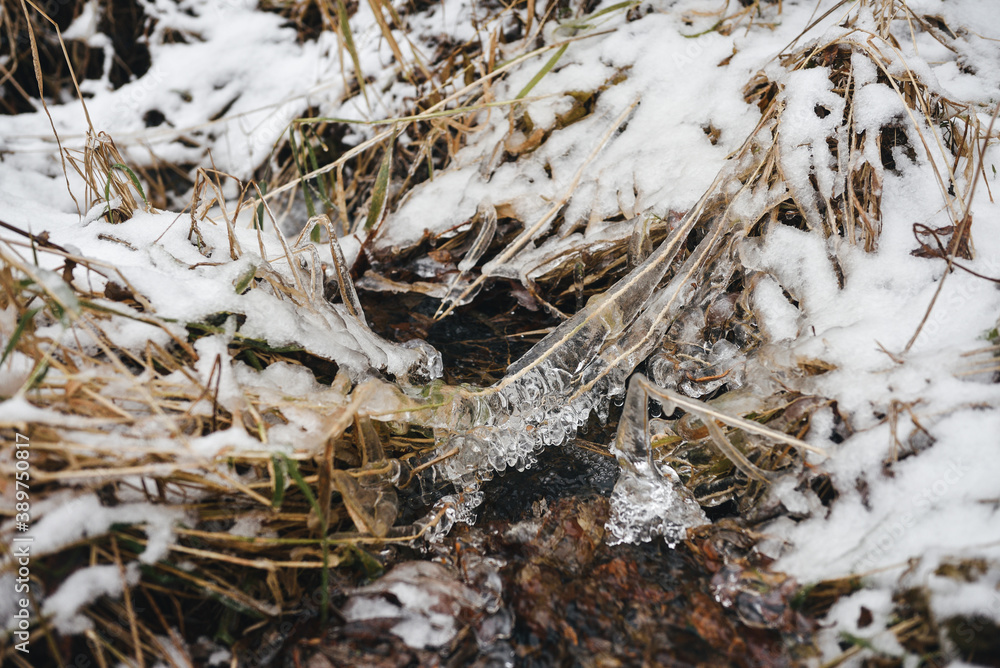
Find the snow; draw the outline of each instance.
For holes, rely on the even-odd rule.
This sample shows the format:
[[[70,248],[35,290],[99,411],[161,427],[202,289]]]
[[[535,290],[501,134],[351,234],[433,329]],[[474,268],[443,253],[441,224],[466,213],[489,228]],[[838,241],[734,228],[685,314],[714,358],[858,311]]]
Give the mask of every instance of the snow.
[[[125,583],[131,586],[138,583],[140,575],[139,564],[152,564],[166,557],[169,547],[174,541],[173,526],[185,516],[178,510],[145,502],[125,503],[112,507],[105,507],[94,493],[76,495],[67,489],[46,498],[34,501],[31,508],[32,524],[30,533],[21,535],[30,537],[30,558],[34,560],[59,551],[72,543],[106,533],[116,524],[138,525],[146,535],[147,542],[137,561],[124,564],[124,583],[121,569],[116,565],[94,565],[77,570],[61,582],[57,590],[46,595],[35,590],[35,597],[42,602],[42,614],[49,617],[57,629],[64,634],[81,633],[93,627],[91,621],[79,611],[101,596],[121,597]],[[9,629],[14,610],[3,608],[0,612],[0,624]],[[0,568],[7,567],[17,559],[12,557],[0,561]],[[0,528],[5,534],[10,526]]]
[[[342,612],[348,622],[385,619],[395,621],[389,630],[412,648],[439,647],[449,642],[473,612],[477,612],[486,606],[486,600],[479,593],[463,584],[442,565],[432,562],[403,562],[372,584],[354,591]]]
[[[843,194],[841,168],[829,145],[845,105],[822,65],[788,72],[775,57],[811,20],[836,4],[785,0],[782,13],[762,2],[760,24],[725,35],[707,31],[718,2],[660,0],[637,22],[611,12],[591,32],[548,26],[540,44],[576,38],[521,105],[535,128],[552,133],[536,150],[504,162],[524,135],[503,143],[509,128],[508,108],[484,110],[453,164],[407,194],[372,243],[379,251],[408,247],[427,233],[444,234],[468,222],[485,203],[536,225],[521,254],[483,267],[488,276],[535,279],[559,254],[627,239],[632,228],[609,217],[688,210],[761,120],[758,108],[743,101],[743,86],[761,69],[780,84],[784,115],[777,137],[784,181],[807,216],[808,232],[777,224],[739,248],[742,263],[758,273],[752,303],[775,357],[792,374],[800,361],[821,360],[833,369],[798,381],[795,390],[831,399],[857,430],[839,444],[832,439],[834,408],[815,414],[807,440],[831,455],[821,463],[840,495],[826,510],[780,481],[773,491],[801,521],[774,520],[760,549],[778,558],[774,566],[805,583],[861,574],[865,588],[839,600],[826,617],[819,641],[826,658],[837,657],[841,632],[866,638],[880,653],[905,655],[887,628],[893,623],[892,591],[906,584],[926,586],[937,618],[978,614],[1000,621],[995,473],[1000,470],[1000,388],[988,375],[964,373],[1000,316],[1000,294],[995,285],[959,270],[947,274],[943,260],[915,257],[914,222],[936,228],[953,223],[940,192],[952,185],[961,196],[970,188],[959,164],[939,177],[929,163],[949,164],[933,137],[941,131],[910,115],[869,56],[854,52],[854,132],[871,137],[890,122],[905,132],[914,157],[894,148],[895,170],[884,170],[874,140],[853,159],[873,166],[882,187],[882,230],[874,252],[823,234],[825,223],[811,182],[825,200]],[[219,332],[196,341],[198,379],[229,412],[244,410],[249,393],[276,401],[295,396],[301,403],[281,408],[291,423],[271,427],[267,444],[236,426],[184,444],[193,457],[211,457],[242,449],[318,447],[345,400],[342,392],[320,386],[307,369],[280,362],[259,373],[225,353],[236,335],[260,339],[273,347],[296,346],[338,362],[356,381],[378,371],[403,379],[415,369],[434,370],[439,363],[428,350],[382,341],[338,305],[331,307],[310,290],[309,270],[333,262],[330,248],[309,246],[290,263],[276,229],[252,230],[245,212],[232,231],[210,219],[198,223],[205,247],[191,242],[189,214],[143,210],[117,226],[101,219],[106,203],[70,199],[47,120],[41,112],[0,118],[0,200],[4,221],[101,262],[105,276],[78,269],[72,280],[100,293],[110,280],[132,287],[168,325],[163,327],[116,316],[103,328],[113,345],[132,351],[187,335],[183,324],[231,313]],[[398,117],[417,90],[395,78],[395,60],[365,1],[351,20],[369,96],[344,99],[353,66],[329,32],[301,43],[279,17],[245,2],[146,0],[145,11],[157,20],[148,37],[152,68],[114,91],[109,84],[110,42],[96,31],[96,2],[63,34],[106,50],[103,76],[82,83],[95,128],[109,131],[129,164],[146,167],[154,160],[209,165],[247,179],[266,159],[293,119],[311,109],[320,115],[363,120]],[[900,29],[897,49],[878,54],[893,73],[906,64],[936,93],[975,105],[983,124],[1000,96],[1000,6],[991,0],[909,0],[913,14],[938,16],[956,36]],[[39,508],[34,549],[41,556],[121,523],[141,524],[150,539],[139,561],[149,564],[166,554],[179,514],[141,501],[106,508],[90,493]],[[414,647],[445,644],[455,633],[453,617],[435,611],[432,595],[399,582],[352,598],[349,619],[396,617],[394,632]],[[412,43],[400,38],[402,51],[430,58],[434,39],[485,39],[504,17],[481,18],[471,1],[447,0],[408,20]],[[75,633],[87,627],[78,610],[100,595],[120,596],[123,584],[117,567],[95,566],[74,573],[44,603],[59,630]],[[962,264],[983,275],[1000,277],[1000,206],[993,202],[999,149],[994,144],[984,158],[986,176],[971,206],[976,257]],[[0,403],[0,421],[88,429],[92,421],[35,407],[21,396]],[[556,51],[551,48],[514,66],[491,90],[495,100],[512,100]],[[59,135],[69,149],[83,148],[86,123],[79,103],[49,104]],[[0,367],[0,395],[13,396],[33,366],[17,351]],[[984,558],[990,568],[974,583],[934,574],[939,563]],[[845,34],[846,9],[832,13],[799,42],[821,44]],[[56,269],[63,259],[42,252],[37,273],[57,295],[71,294]],[[574,93],[598,91],[591,114],[565,127],[557,120],[575,107]],[[862,8],[850,39],[865,46],[875,19]],[[38,323],[40,334],[71,343],[65,323]],[[363,232],[340,240],[349,263],[362,251]],[[356,145],[375,136],[376,128],[356,124],[344,142]],[[9,309],[0,314],[4,342],[17,324]],[[295,299],[265,284],[265,276],[298,289]],[[251,273],[263,283],[240,295],[235,287]],[[233,528],[234,535],[251,535],[257,526],[251,519]],[[944,284],[917,338],[908,346],[943,280]],[[71,341],[95,352],[97,341],[77,334]],[[154,128],[142,120],[153,109],[166,119]],[[85,189],[72,170],[67,178],[78,199]],[[561,223],[554,231],[550,209],[564,203]],[[523,47],[499,45],[498,63]],[[121,303],[98,299],[102,306],[135,316]],[[210,415],[214,409],[206,399],[192,410]],[[872,613],[872,623],[859,626],[862,607]],[[167,38],[170,31],[188,36],[183,44]]]
[[[762,317],[763,328],[771,341],[777,342],[794,338],[798,331],[798,311],[788,300],[782,292],[782,287],[775,279],[769,277],[764,277],[758,282],[754,294],[754,308]]]
[[[86,567],[71,574],[63,582],[57,591],[47,597],[42,608],[42,614],[50,617],[52,623],[59,632],[67,635],[81,633],[93,628],[93,623],[79,611],[84,606],[102,596],[120,597],[126,585],[133,586],[138,583],[140,575],[138,565],[133,563],[127,567],[124,575],[117,565],[103,565]]]
[[[181,511],[148,503],[127,503],[111,507],[103,506],[95,494],[84,494],[68,498],[64,496],[54,501],[37,501],[32,504],[31,553],[34,558],[57,552],[64,547],[81,539],[98,536],[106,532],[115,524],[128,524],[141,525],[147,536],[148,542],[138,559],[145,564],[151,564],[165,557],[169,546],[173,541],[173,525],[184,517]]]
[[[827,615],[826,619],[830,626],[820,631],[819,645],[824,654],[833,656],[840,653],[839,642],[843,640],[845,633],[867,640],[874,650],[892,657],[903,658],[905,652],[893,633],[887,629],[892,624],[893,604],[888,591],[863,590],[842,598],[833,607]],[[866,622],[866,610],[870,615],[870,620]]]

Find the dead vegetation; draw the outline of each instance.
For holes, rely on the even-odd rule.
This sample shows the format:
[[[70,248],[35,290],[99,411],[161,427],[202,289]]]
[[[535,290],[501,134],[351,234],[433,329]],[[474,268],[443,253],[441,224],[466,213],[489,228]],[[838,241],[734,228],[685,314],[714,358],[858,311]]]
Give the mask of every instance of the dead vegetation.
[[[34,500],[95,496],[106,507],[145,503],[177,510],[176,541],[118,597],[102,597],[83,611],[93,628],[69,639],[57,634],[43,615],[36,615],[51,665],[71,665],[74,654],[89,653],[101,665],[197,664],[216,645],[267,664],[287,643],[277,621],[293,616],[298,634],[315,633],[338,612],[331,602],[432,530],[445,511],[433,505],[449,488],[424,472],[454,453],[437,451],[433,421],[396,407],[378,415],[370,399],[383,385],[357,385],[335,361],[304,346],[276,347],[241,333],[227,313],[179,327],[162,317],[116,268],[21,230],[0,247],[0,306],[5,314],[6,358],[25,366],[15,397],[43,410],[36,418],[2,418],[5,443],[19,431],[31,437]],[[874,251],[879,245],[883,175],[922,155],[933,163],[954,225],[934,232],[926,254],[951,262],[974,254],[968,194],[958,184],[975,182],[984,131],[972,108],[939,96],[911,70],[889,67],[900,60],[890,22],[907,21],[948,45],[955,33],[935,17],[913,15],[903,2],[864,3],[878,10],[874,25],[850,24],[843,38],[788,48],[778,59],[787,72],[822,69],[830,84],[831,106],[805,109],[827,133],[811,137],[814,173],[830,173],[833,181],[790,178],[794,148],[782,143],[783,114],[801,112],[778,83],[759,73],[743,92],[763,115],[723,184],[710,194],[659,285],[687,275],[698,285],[659,327],[660,340],[642,343],[644,368],[657,384],[723,405],[780,433],[802,439],[816,410],[831,408],[843,438],[852,428],[830,400],[796,391],[793,380],[830,371],[823,360],[800,360],[767,397],[739,397],[737,355],[751,359],[766,346],[750,297],[759,276],[739,263],[738,245],[785,224]],[[450,164],[486,111],[509,119],[501,160],[527,155],[548,138],[514,103],[498,106],[490,84],[524,56],[501,65],[497,47],[536,34],[548,17],[534,15],[483,43],[445,44],[430,59],[406,61],[389,28],[407,23],[388,3],[370,0],[405,79],[422,92],[409,117],[381,124],[356,147],[345,144],[343,119],[300,118],[256,175],[260,187],[240,183],[237,203],[223,195],[232,178],[207,167],[163,166],[131,169],[105,133],[93,135],[84,154],[66,157],[88,185],[84,206],[112,224],[169,204],[190,184],[189,238],[200,247],[202,226],[220,223],[230,231],[226,253],[233,262],[242,256],[232,231],[241,210],[253,211],[259,228],[273,224],[272,212],[303,206],[312,220],[328,218],[286,249],[282,270],[258,266],[235,286],[236,291],[264,290],[307,311],[336,302],[365,321],[353,281],[381,291],[387,286],[444,300],[440,309],[396,328],[415,338],[496,281],[474,269],[510,251],[529,224],[502,203],[478,213],[472,224],[387,255],[365,247],[356,266],[322,267],[309,257],[307,240],[322,241],[362,228],[377,232],[407,192]],[[750,540],[753,525],[789,511],[768,494],[775,474],[790,474],[827,504],[839,492],[792,447],[778,447],[688,410],[662,416],[651,444],[656,457],[675,468],[703,506],[740,521],[731,542]],[[598,246],[582,241],[541,256],[509,289],[517,302],[551,316],[536,338],[611,288],[677,228],[684,215],[656,218],[621,211],[622,234]],[[29,112],[36,66],[47,90],[66,90],[69,70],[90,72],[87,55],[71,44],[66,62],[48,23],[4,0],[4,42],[14,57],[3,67],[5,112]],[[32,571],[39,591],[52,593],[76,567],[112,566],[126,573],[156,538],[147,524],[128,520],[39,557]],[[282,366],[306,370],[320,382],[304,396],[287,396],[262,387],[236,405],[219,399],[224,367],[235,360],[258,370]],[[274,3],[307,41],[323,30],[338,30],[343,48],[358,62],[346,21],[356,7],[338,2]],[[926,608],[902,599],[898,638],[920,654],[939,651]],[[883,85],[898,96],[903,115],[863,127],[857,119],[861,83]],[[166,333],[170,343],[124,349],[104,330],[124,316]],[[267,449],[271,429],[296,425],[306,415],[319,420],[305,449],[277,454]],[[822,583],[800,596],[801,612],[817,617],[858,584],[851,581]],[[736,193],[775,193],[752,220],[729,215]],[[763,3],[753,1],[720,18],[714,29],[731,31],[756,21]],[[472,361],[485,385],[503,375],[492,348],[483,348]],[[124,20],[120,3],[110,3],[106,19],[114,33],[135,34],[142,17]],[[591,114],[595,90],[557,121],[558,131]],[[199,339],[228,331],[233,337],[214,359],[196,349]],[[973,372],[997,372],[995,344],[970,357]],[[410,262],[428,257],[447,269],[419,282]],[[241,442],[202,455],[199,444],[227,432]],[[792,597],[792,587],[778,579],[764,583],[782,604]],[[31,260],[37,254],[58,256],[62,267],[51,275]],[[80,9],[70,2],[53,17],[63,29]],[[29,21],[41,46],[33,58],[23,47]],[[450,390],[430,385],[423,400],[432,405]],[[175,171],[184,185],[171,193],[164,172]],[[760,627],[795,626],[785,615]],[[4,660],[30,665],[8,646]],[[530,52],[558,55],[558,42]],[[90,288],[86,276],[99,277],[100,290]],[[557,230],[562,200],[551,213]],[[120,64],[135,75],[142,63]],[[364,92],[364,76],[348,87]],[[210,631],[218,645],[198,639]]]

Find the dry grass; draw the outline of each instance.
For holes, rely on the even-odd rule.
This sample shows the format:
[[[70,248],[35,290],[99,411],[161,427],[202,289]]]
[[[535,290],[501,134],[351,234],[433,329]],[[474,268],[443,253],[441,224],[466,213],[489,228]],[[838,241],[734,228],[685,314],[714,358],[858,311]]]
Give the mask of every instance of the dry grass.
[[[330,593],[378,571],[374,550],[419,539],[440,517],[420,518],[438,493],[420,473],[438,458],[429,419],[387,421],[372,412],[366,385],[356,386],[330,361],[303,350],[282,350],[236,335],[226,354],[259,370],[278,363],[305,366],[328,386],[305,398],[249,390],[243,410],[229,410],[218,401],[222,359],[216,359],[208,383],[197,372],[196,340],[222,329],[223,322],[187,323],[186,337],[156,314],[146,299],[111,265],[76,255],[39,237],[23,235],[0,244],[0,308],[7,311],[9,349],[32,363],[16,395],[47,411],[45,420],[4,419],[0,428],[5,443],[24,432],[32,442],[33,499],[96,494],[106,506],[142,501],[177,509],[185,517],[167,557],[143,568],[141,578],[120,601],[104,597],[85,609],[94,629],[75,639],[60,638],[36,610],[51,665],[66,665],[74,653],[90,652],[99,665],[147,665],[189,652],[207,628],[240,655],[256,651],[281,615],[297,615],[305,625],[330,613]],[[972,108],[934,95],[915,73],[887,68],[887,54],[899,55],[889,31],[890,20],[902,20],[938,36],[948,28],[908,13],[904,3],[884,1],[877,31],[791,49],[779,56],[788,71],[824,67],[843,108],[832,135],[814,138],[829,147],[838,180],[832,190],[786,186],[780,139],[784,110],[780,85],[761,74],[748,84],[744,95],[763,112],[758,129],[734,160],[729,182],[712,193],[692,228],[710,241],[681,249],[664,282],[690,269],[700,287],[672,317],[653,357],[706,395],[724,387],[725,375],[701,354],[707,347],[727,339],[752,356],[763,342],[749,298],[756,277],[737,263],[736,244],[787,224],[875,250],[880,236],[882,175],[918,145],[931,157],[954,225],[936,233],[948,261],[973,254],[967,193],[951,194],[958,182],[972,183],[983,131]],[[411,188],[449,165],[484,110],[509,114],[508,152],[513,159],[545,141],[508,101],[496,101],[490,83],[524,58],[560,49],[561,42],[527,53],[501,67],[496,58],[497,42],[450,45],[425,60],[405,61],[389,28],[406,21],[387,4],[372,0],[372,8],[399,61],[398,75],[424,91],[410,116],[385,123],[356,148],[342,145],[345,120],[301,118],[258,174],[266,189],[246,186],[236,207],[222,193],[226,176],[206,167],[189,174],[195,195],[188,209],[192,239],[212,220],[232,228],[240,209],[286,211],[297,201],[333,221],[324,236],[380,223]],[[665,422],[653,448],[679,471],[706,507],[733,501],[740,516],[758,522],[784,510],[762,507],[770,473],[796,471],[817,491],[825,482],[789,447],[771,448],[737,430],[715,431],[692,414]],[[650,219],[635,225],[640,231],[598,248],[577,247],[540,259],[527,290],[536,302],[563,318],[606,289],[651,252],[676,222]],[[110,138],[102,133],[68,161],[87,182],[86,206],[113,201],[101,215],[117,223],[170,198],[163,184],[147,197]],[[141,524],[127,524],[80,540],[36,561],[32,575],[40,588],[52,593],[75,567],[113,565],[124,570],[139,559],[150,538]],[[403,250],[404,257],[436,252],[491,258],[520,250],[513,242],[528,223],[507,218],[507,234],[496,233],[499,210],[482,212],[471,228]],[[907,116],[870,133],[854,132],[858,72],[854,56],[865,59],[906,105]],[[783,388],[742,414],[799,438],[825,400]],[[274,4],[299,26],[302,40],[323,29],[338,30],[344,47],[358,61],[345,22],[355,3],[300,2]],[[46,88],[67,88],[67,67],[86,68],[84,60],[64,61],[48,37],[34,64],[19,52],[0,77],[27,98],[22,70],[39,65]],[[300,450],[278,456],[268,449],[268,431],[304,412],[321,419],[323,436]],[[116,347],[104,329],[119,316],[140,320],[170,333],[171,344],[130,351]],[[305,310],[326,299],[315,280],[294,281],[264,268],[251,278]],[[727,219],[732,191],[784,192],[749,222]],[[228,429],[243,430],[261,446],[199,455],[196,440]],[[812,592],[806,603],[817,615],[857,584],[843,581]],[[755,20],[760,2],[721,15],[715,29],[729,32]],[[22,11],[4,0],[4,31],[10,44],[24,31]],[[970,355],[970,373],[996,372],[996,345]],[[61,257],[61,282],[42,274],[30,258],[39,253]],[[356,305],[349,267],[338,267],[334,281],[344,305]],[[97,294],[75,277],[90,272],[105,278],[108,286]],[[469,268],[463,280],[469,298],[485,280]],[[54,341],[42,328],[64,322],[73,335]],[[305,239],[286,247],[288,268],[306,251]],[[804,361],[796,373],[814,375],[830,369]],[[227,256],[235,261],[243,252],[231,233]],[[585,105],[561,122],[564,128],[589,113]],[[8,646],[3,657],[14,665],[29,665]],[[3,95],[8,113],[24,111],[13,97]],[[232,527],[253,527],[253,537],[234,534]],[[11,461],[2,462],[3,481],[12,479]],[[367,258],[384,271],[392,258]],[[155,169],[138,175],[155,184]],[[913,637],[916,622],[898,630]],[[556,217],[571,189],[549,214]],[[405,147],[392,141],[406,133]]]
[[[94,493],[109,507],[142,500],[180,510],[184,519],[168,556],[144,569],[143,579],[124,603],[102,598],[85,613],[95,624],[95,634],[88,634],[89,650],[113,663],[119,659],[143,665],[165,657],[164,639],[199,623],[239,636],[247,620],[303,612],[326,616],[326,597],[312,598],[314,591],[326,591],[329,569],[377,569],[377,560],[365,554],[365,546],[416,540],[427,527],[394,527],[398,508],[395,488],[379,483],[385,470],[429,449],[432,444],[420,434],[396,434],[358,414],[363,389],[348,397],[349,382],[338,376],[327,390],[306,398],[248,394],[247,410],[237,414],[218,405],[216,384],[201,382],[193,366],[199,359],[191,344],[200,334],[176,340],[167,350],[151,342],[141,354],[114,349],[101,330],[109,321],[108,308],[93,301],[101,295],[59,292],[21,255],[31,251],[31,241],[3,246],[2,304],[24,322],[15,350],[37,362],[18,394],[50,413],[45,421],[3,420],[3,437],[13,443],[15,431],[30,437],[32,457],[32,494],[36,504],[55,493],[73,496]],[[33,562],[33,578],[44,591],[54,591],[67,573],[66,565],[131,564],[139,558],[148,540],[141,524],[114,527],[110,532],[81,540]],[[269,426],[293,421],[297,410],[323,414],[329,436],[321,450],[275,455],[266,446]],[[260,448],[203,456],[192,445],[193,440],[237,425],[261,440]],[[281,361],[297,364],[310,361],[245,343],[233,345],[229,353],[262,366]],[[77,341],[87,337],[94,345],[64,344],[39,335],[38,328],[62,320],[72,323]],[[112,277],[115,270],[37,243],[37,251],[61,254],[67,264]],[[117,300],[141,312],[142,298],[121,281]],[[248,538],[228,532],[236,522],[250,522],[256,536]],[[133,316],[167,328],[153,313]],[[237,651],[252,645],[252,633],[233,645]],[[0,465],[6,479],[13,479],[13,461]],[[16,663],[20,657],[8,646],[6,658]],[[67,655],[53,650],[52,666]]]
[[[950,30],[938,18],[915,16],[903,2],[881,2],[875,31],[859,29],[848,20],[844,37],[790,48],[777,57],[787,72],[824,68],[833,94],[843,102],[829,135],[810,138],[829,149],[830,169],[837,181],[826,191],[814,178],[804,187],[785,177],[786,155],[781,136],[788,121],[783,86],[760,73],[745,88],[746,101],[758,105],[763,115],[749,152],[755,156],[739,181],[743,188],[758,193],[778,193],[758,218],[733,227],[703,264],[697,281],[708,286],[696,292],[646,367],[655,375],[664,367],[663,377],[686,379],[689,392],[706,393],[724,391],[726,370],[707,361],[713,343],[729,340],[752,359],[763,342],[749,295],[758,277],[734,263],[734,248],[742,239],[764,236],[776,225],[788,225],[875,251],[881,232],[883,177],[899,169],[898,160],[914,160],[921,150],[935,175],[952,225],[932,232],[915,223],[914,236],[927,239],[922,254],[961,268],[955,260],[972,256],[970,202],[982,168],[983,138],[994,137],[993,128],[980,125],[978,109],[936,95],[906,64],[889,27],[892,21],[907,21],[911,30],[924,30],[945,42]],[[661,436],[653,440],[662,457],[686,478],[704,506],[733,501],[744,519],[763,520],[788,510],[760,504],[767,497],[767,483],[736,459],[746,455],[757,470],[799,472],[802,487],[810,486],[826,504],[838,493],[820,471],[813,470],[789,449],[775,449],[733,433],[734,445],[743,452],[721,458],[709,428],[692,413],[660,423]],[[788,434],[804,434],[814,411],[832,405],[842,437],[851,433],[850,423],[828,399],[801,395],[784,386],[768,397],[743,397],[736,393],[732,399],[754,418]],[[859,132],[855,122],[861,78],[890,87],[906,111],[877,128]],[[968,362],[957,374],[988,376],[996,371],[996,345],[967,353]],[[785,370],[791,379],[828,373],[833,367],[822,361],[798,360],[798,368]],[[718,207],[702,215],[705,226],[717,225]],[[812,112],[821,119],[835,111],[817,106]],[[836,254],[829,257],[834,271],[843,281]],[[729,400],[724,393],[718,400],[722,406]]]

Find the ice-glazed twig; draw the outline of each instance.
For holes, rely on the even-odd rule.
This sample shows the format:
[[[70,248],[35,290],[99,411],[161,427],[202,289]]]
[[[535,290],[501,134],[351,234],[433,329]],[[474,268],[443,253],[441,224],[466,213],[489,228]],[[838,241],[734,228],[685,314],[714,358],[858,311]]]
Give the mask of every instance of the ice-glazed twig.
[[[497,225],[497,215],[496,210],[491,204],[480,204],[477,217],[480,222],[480,226],[472,245],[458,264],[458,272],[448,286],[446,298],[442,301],[434,315],[435,320],[441,316],[443,311],[449,310],[454,306],[459,305],[459,300],[465,301],[470,299],[474,296],[468,294],[463,298],[459,296],[453,296],[456,286],[461,280],[475,265],[485,252],[495,237]]]
[[[691,493],[684,486],[674,470],[657,462],[650,447],[647,397],[652,385],[642,374],[635,374],[630,382],[615,441],[611,449],[622,469],[611,497],[611,513],[606,526],[612,544],[624,542],[644,542],[661,535],[671,546],[686,538],[687,529],[710,523]]]
[[[546,364],[555,364],[572,374],[578,374],[594,357],[593,352],[608,340],[617,338],[633,323],[664,276],[706,207],[715,186],[724,178],[721,172],[705,195],[661,244],[642,264],[604,293],[591,299],[587,307],[559,326],[508,369],[507,376],[485,392],[500,390],[523,379],[530,371]]]
[[[321,226],[326,229],[330,240],[330,249],[334,264],[334,270],[342,300],[349,313],[363,323],[367,324],[361,304],[359,299],[344,256],[343,251],[337,239],[332,223],[326,213],[309,219],[300,237],[303,244],[308,239],[314,227]]]
[[[713,408],[708,404],[695,398],[687,397],[668,389],[662,389],[650,384],[647,391],[651,394],[674,404],[703,418],[706,423],[712,419],[717,420],[732,427],[739,428],[747,432],[763,436],[799,449],[826,456],[826,451],[782,432],[767,427],[757,422],[740,417],[724,413]]]
[[[714,269],[704,272],[709,260],[716,256],[730,226],[727,206],[712,216],[707,215],[710,205],[718,204],[717,186],[731,175],[729,169],[723,171],[703,197],[659,247],[637,268],[556,329],[507,370],[505,377],[488,389],[450,388],[448,401],[438,403],[432,414],[422,414],[423,424],[436,427],[440,449],[456,452],[433,469],[463,492],[468,503],[479,503],[479,484],[508,467],[524,468],[531,465],[539,448],[566,443],[595,410],[601,419],[606,419],[610,397],[625,394],[625,379],[660,340],[692,291],[690,277],[700,270],[712,279]],[[696,224],[707,224],[706,235],[665,288],[659,288]],[[663,509],[680,496],[647,476],[631,476],[632,483],[650,488],[646,491],[659,494]],[[706,280],[708,292],[723,289],[729,280]],[[730,263],[718,263],[726,277],[731,273]],[[668,521],[655,535],[668,535]],[[457,506],[466,517],[472,517],[470,508]],[[693,518],[696,511],[686,504]]]
[[[736,220],[757,221],[774,202],[772,193],[749,193],[775,148],[756,146],[755,131],[727,163],[699,201],[661,243],[640,265],[554,330],[512,366],[501,380],[487,389],[435,387],[437,397],[412,413],[422,425],[434,427],[438,445],[434,453],[449,452],[449,456],[433,466],[433,475],[453,483],[464,499],[446,498],[456,510],[454,517],[473,518],[472,508],[481,501],[480,484],[507,467],[530,467],[539,449],[568,442],[595,411],[601,420],[607,419],[611,397],[623,395],[629,374],[660,344],[679,315],[689,306],[710,302],[726,291],[739,262],[733,258],[733,245],[743,235],[733,233]],[[685,529],[705,520],[697,504],[668,468],[660,471],[645,451],[634,450],[649,438],[635,434],[623,460],[622,488],[655,500],[642,515],[621,521],[633,528],[612,539],[633,540],[661,534],[671,543],[683,538]],[[752,478],[766,480],[769,476],[723,443],[720,448]],[[647,392],[641,385],[625,397],[645,411]],[[688,254],[685,247],[694,228],[700,227],[703,237]],[[748,430],[772,436],[775,432],[748,421]],[[794,438],[791,444],[807,450],[811,447]],[[757,130],[773,119],[766,115]],[[686,253],[679,267],[675,261]],[[699,412],[707,407],[694,404]]]
[[[611,515],[607,527],[613,542],[647,541],[656,536],[662,536],[671,544],[686,538],[686,530],[709,522],[690,492],[684,487],[675,471],[657,461],[651,448],[648,419],[648,398],[652,397],[660,403],[665,413],[672,413],[677,406],[698,416],[707,427],[711,440],[727,459],[751,479],[764,483],[774,482],[777,474],[759,468],[732,444],[718,425],[717,421],[800,449],[823,454],[822,450],[793,437],[750,420],[721,412],[704,402],[655,385],[640,373],[631,377],[616,437],[612,450],[623,469],[611,498]]]
[[[564,195],[536,222],[530,227],[522,231],[520,235],[498,256],[489,262],[489,266],[498,266],[509,261],[531,241],[553,220],[570,196],[576,189],[587,167],[598,155],[612,136],[633,112],[640,100],[637,98],[613,121],[605,133],[596,144],[591,152],[581,165],[566,189]],[[439,317],[445,317],[474,290],[478,288],[485,279],[488,271],[478,276]]]

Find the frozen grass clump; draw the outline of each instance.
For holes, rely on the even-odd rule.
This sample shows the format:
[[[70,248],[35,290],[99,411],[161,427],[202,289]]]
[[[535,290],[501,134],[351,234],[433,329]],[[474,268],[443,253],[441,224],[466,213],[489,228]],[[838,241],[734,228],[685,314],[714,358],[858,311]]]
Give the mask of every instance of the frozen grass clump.
[[[718,597],[768,627],[769,567],[805,581],[801,604],[833,625],[816,639],[830,659],[916,655],[950,658],[949,641],[980,657],[962,630],[994,614],[986,597],[997,577],[995,549],[974,542],[990,530],[992,435],[997,433],[997,243],[977,230],[997,213],[990,190],[998,49],[968,28],[974,9],[887,1],[826,4],[808,31],[811,8],[765,2],[719,10],[705,2],[576,8],[489,7],[485,17],[458,0],[439,7],[301,3],[233,8],[232,25],[211,25],[209,7],[148,6],[152,65],[129,80],[83,78],[86,107],[47,100],[66,152],[51,150],[47,113],[13,108],[0,171],[0,200],[11,204],[0,247],[1,429],[31,435],[38,530],[52,537],[34,581],[38,612],[67,609],[39,623],[54,658],[65,639],[107,661],[144,663],[191,650],[193,627],[213,629],[215,649],[244,657],[290,613],[325,617],[349,573],[377,576],[384,546],[444,541],[455,522],[473,522],[491,477],[531,466],[546,447],[587,447],[621,464],[606,531],[610,543],[660,540],[702,554],[707,539],[759,546],[759,565],[720,547]],[[529,313],[501,338],[526,340],[509,359],[484,345],[465,377],[424,339],[483,311],[486,322]],[[88,9],[77,7],[66,40],[99,45],[103,27],[87,37]],[[204,54],[242,27],[247,39],[214,64]],[[130,106],[122,96],[159,77],[164,83]],[[173,65],[201,58],[207,76],[186,83],[190,70]],[[45,90],[74,90],[57,71]],[[43,54],[60,42],[50,31]],[[873,622],[856,625],[863,606]]]

